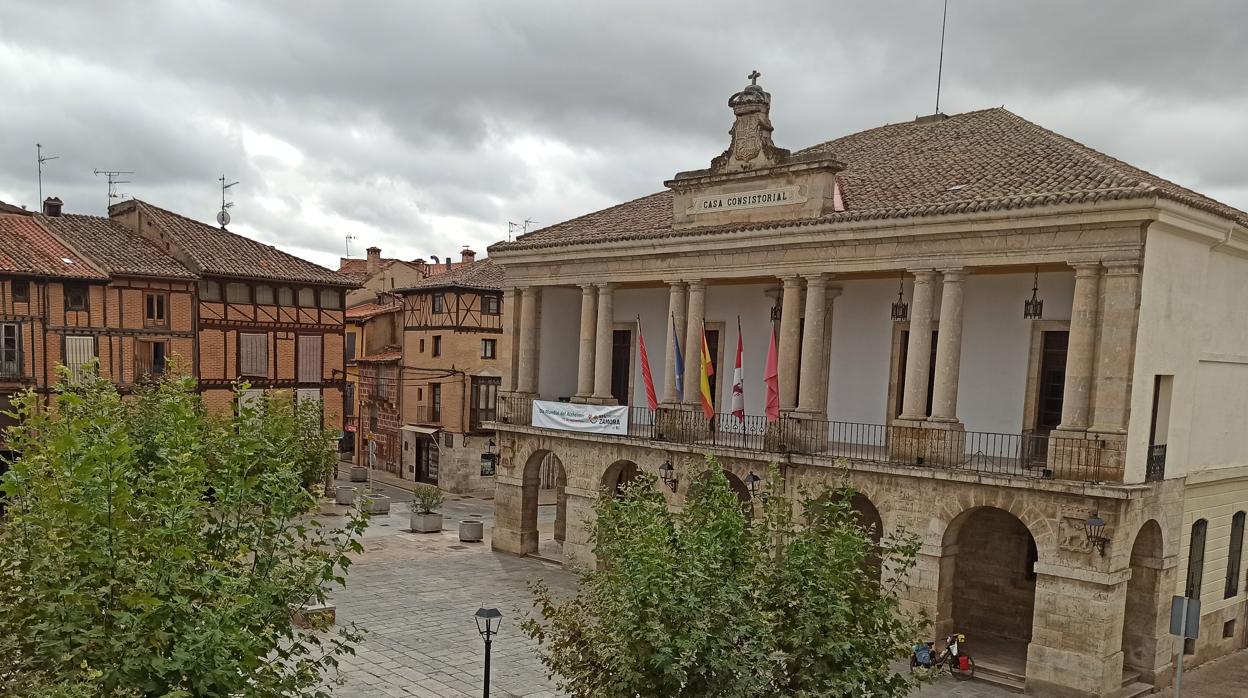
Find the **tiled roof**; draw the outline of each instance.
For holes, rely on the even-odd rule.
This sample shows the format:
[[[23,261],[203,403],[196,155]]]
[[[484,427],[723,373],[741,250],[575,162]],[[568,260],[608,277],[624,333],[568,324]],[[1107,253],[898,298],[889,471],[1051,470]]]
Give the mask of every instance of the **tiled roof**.
[[[717,233],[749,228],[769,228],[874,219],[894,219],[1065,204],[1157,197],[1171,199],[1248,226],[1248,214],[1127,164],[1039,126],[1000,107],[937,119],[892,124],[853,134],[799,151],[794,156],[821,154],[843,161],[847,167],[838,174],[846,210],[816,219],[672,230],[672,192],[664,191],[528,233],[511,242],[496,243],[489,249],[498,251]]]
[[[68,247],[42,226],[32,216],[0,214],[0,272],[4,273],[97,280],[106,280],[107,276],[87,259]]]
[[[131,200],[117,206],[134,205],[170,239],[179,250],[188,257],[202,274],[312,283],[342,286],[356,286],[355,282],[335,272],[257,241],[215,226],[196,221],[140,200]]]
[[[2,201],[0,201],[0,214],[32,215],[32,212],[18,206],[15,206]]]
[[[469,263],[457,264],[450,270],[431,276],[403,289],[396,289],[396,292],[415,291],[442,288],[461,288],[477,290],[502,290],[503,272],[489,257]]]
[[[364,282],[369,276],[367,269],[368,259],[340,258],[339,274],[358,282]],[[415,263],[393,258],[381,258],[375,273],[381,272],[396,264],[403,264],[415,268],[421,266]]]
[[[111,219],[96,216],[69,214],[58,216],[47,216],[40,214],[34,218],[61,239],[89,258],[99,267],[110,274],[129,276],[145,276],[165,278],[193,279],[197,276],[171,256],[157,248],[155,244]]]
[[[397,312],[401,307],[398,303],[382,304],[370,302],[348,308],[345,312],[345,316],[348,321],[355,320],[365,320],[392,312]]]
[[[389,350],[358,358],[354,361],[367,363],[372,362],[387,362],[400,361],[403,355],[401,350]]]

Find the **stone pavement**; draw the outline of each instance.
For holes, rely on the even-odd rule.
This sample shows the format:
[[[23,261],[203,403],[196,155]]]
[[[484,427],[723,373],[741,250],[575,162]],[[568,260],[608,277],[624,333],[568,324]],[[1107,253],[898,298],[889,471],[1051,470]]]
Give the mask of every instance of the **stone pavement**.
[[[1248,694],[1248,650],[1243,650],[1205,664],[1191,671],[1185,671],[1182,689],[1182,695],[1186,698],[1242,698]]]
[[[355,657],[343,660],[341,670],[345,683],[334,690],[334,695],[349,698],[414,696],[424,698],[473,698],[480,695],[484,648],[471,615],[481,606],[500,608],[506,618],[492,648],[492,698],[555,698],[561,696],[533,653],[534,646],[519,629],[518,620],[531,609],[528,581],[541,578],[559,592],[573,593],[575,581],[564,569],[535,559],[492,553],[487,543],[492,502],[470,497],[447,498],[443,531],[439,534],[407,533],[407,504],[394,504],[390,516],[376,516],[364,541],[365,551],[349,571],[347,588],[334,591],[338,623],[354,622],[369,630]],[[1000,698],[1013,695],[988,684],[943,680],[914,692],[918,698]],[[487,521],[487,542],[472,544],[458,542],[456,532],[459,519],[476,514]],[[553,507],[542,507],[542,519],[553,518]]]

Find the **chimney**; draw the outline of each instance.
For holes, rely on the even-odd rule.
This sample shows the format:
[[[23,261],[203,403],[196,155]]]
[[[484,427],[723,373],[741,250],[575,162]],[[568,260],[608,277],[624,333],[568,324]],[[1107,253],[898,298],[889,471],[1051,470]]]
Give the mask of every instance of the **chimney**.
[[[452,269],[452,261],[448,255],[445,260],[445,267],[448,272]]]
[[[373,246],[366,249],[367,255],[366,271],[369,275],[375,273],[379,267],[381,259],[381,249],[375,246]]]
[[[57,197],[47,197],[43,203],[43,214],[52,217],[60,217],[62,214],[62,210],[63,202]]]
[[[474,262],[475,258],[475,251],[465,246],[461,251],[461,263],[466,264]]]

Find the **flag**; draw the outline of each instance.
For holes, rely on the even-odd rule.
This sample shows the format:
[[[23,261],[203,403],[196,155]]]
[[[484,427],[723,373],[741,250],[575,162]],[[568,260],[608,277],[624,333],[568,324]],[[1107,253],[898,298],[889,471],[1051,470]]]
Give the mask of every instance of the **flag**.
[[[642,373],[648,406],[651,411],[657,410],[658,403],[646,347],[641,329],[640,316],[637,317],[638,335],[638,341]]]
[[[703,323],[701,338],[700,363],[700,389],[703,412],[708,420],[714,418],[714,402],[710,386],[710,377],[715,374],[706,338],[705,324]]]
[[[673,314],[671,318],[673,330],[674,358],[674,374],[673,378],[676,389],[676,394],[681,396],[683,389],[684,363],[680,345],[679,332],[677,328]]]
[[[743,342],[740,321],[738,316],[738,340],[733,378],[732,390],[731,413],[743,423],[745,414],[743,382]]]
[[[764,375],[764,380],[766,388],[766,399],[765,412],[768,422],[777,422],[780,417],[780,403],[778,383],[778,353],[775,333],[773,328],[770,334],[770,340]]]

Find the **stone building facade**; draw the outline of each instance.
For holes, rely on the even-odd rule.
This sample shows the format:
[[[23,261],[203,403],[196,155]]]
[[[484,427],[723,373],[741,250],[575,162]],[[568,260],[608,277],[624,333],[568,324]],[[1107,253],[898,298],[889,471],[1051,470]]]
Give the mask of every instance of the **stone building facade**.
[[[1229,300],[1248,292],[1248,215],[1041,128],[1003,109],[927,117],[861,132],[791,153],[772,141],[769,95],[754,82],[729,99],[735,117],[729,148],[706,169],[679,173],[660,192],[491,246],[491,258],[506,271],[507,336],[515,346],[501,404],[494,548],[525,555],[556,544],[571,563],[593,562],[586,529],[598,493],[639,471],[671,472],[665,494],[676,507],[707,453],[717,456],[745,504],[753,502],[748,477],[776,463],[787,491],[847,477],[861,492],[858,509],[885,531],[904,529],[922,537],[919,560],[903,593],[905,605],[930,617],[933,633],[963,631],[980,664],[1043,696],[1105,696],[1169,683],[1177,645],[1166,633],[1170,597],[1185,592],[1203,599],[1202,637],[1189,648],[1197,662],[1246,644],[1242,538],[1248,492],[1241,404],[1248,393],[1248,325]],[[532,426],[534,400],[629,405],[625,433],[607,435]],[[704,337],[715,367],[713,420],[701,413],[697,354]],[[771,336],[777,342],[779,420],[765,418],[764,360]],[[637,335],[644,332],[661,405],[648,409],[637,359]],[[744,418],[730,415],[732,360],[739,337],[744,346]],[[536,524],[543,487],[555,488],[556,524],[549,533]],[[683,375],[677,375],[676,346],[684,355]]]

